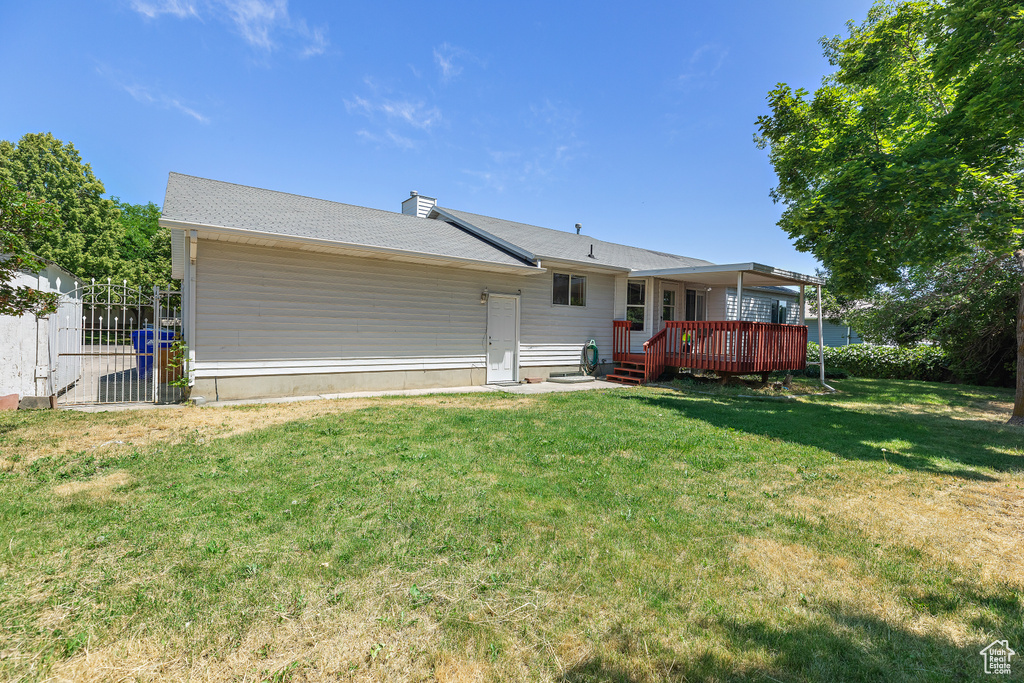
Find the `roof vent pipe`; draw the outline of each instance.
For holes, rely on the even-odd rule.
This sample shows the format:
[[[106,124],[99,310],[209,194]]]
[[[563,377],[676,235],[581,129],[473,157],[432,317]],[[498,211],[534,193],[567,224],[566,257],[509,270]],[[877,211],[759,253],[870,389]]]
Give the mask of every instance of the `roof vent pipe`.
[[[581,234],[582,224],[578,223],[575,224],[576,234]]]
[[[596,258],[596,256],[594,254],[593,248],[593,244],[591,244],[590,247],[590,252],[588,256],[591,258]]]

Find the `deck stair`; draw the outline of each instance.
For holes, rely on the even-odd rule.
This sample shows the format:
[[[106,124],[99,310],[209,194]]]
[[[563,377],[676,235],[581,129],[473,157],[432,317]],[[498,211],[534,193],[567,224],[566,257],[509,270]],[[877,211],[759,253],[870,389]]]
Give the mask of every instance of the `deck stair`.
[[[616,368],[609,374],[604,378],[608,381],[634,386],[643,383],[645,376],[645,362],[643,354],[628,354],[628,358],[624,358],[615,362]]]

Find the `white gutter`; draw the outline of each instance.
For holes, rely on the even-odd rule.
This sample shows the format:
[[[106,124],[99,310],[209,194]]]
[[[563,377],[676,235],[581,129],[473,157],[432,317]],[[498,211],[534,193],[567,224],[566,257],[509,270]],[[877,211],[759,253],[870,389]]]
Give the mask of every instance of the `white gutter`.
[[[591,270],[601,271],[619,274],[629,274],[632,278],[632,274],[629,268],[596,263],[590,261],[586,261],[562,258],[554,257],[545,257],[545,262],[551,264],[569,266],[577,266]]]
[[[663,277],[675,275],[693,275],[740,272],[762,275],[783,280],[789,280],[793,284],[811,284],[820,285],[824,282],[818,277],[793,272],[754,262],[743,263],[658,269],[631,272],[632,277]]]
[[[252,237],[266,239],[273,239],[290,242],[339,248],[376,254],[386,254],[416,258],[426,258],[449,262],[470,264],[509,271],[536,273],[544,272],[544,269],[537,266],[506,264],[492,261],[394,248],[283,234],[265,231],[197,223],[160,218],[157,224],[168,229],[191,230],[198,230],[202,233]]]

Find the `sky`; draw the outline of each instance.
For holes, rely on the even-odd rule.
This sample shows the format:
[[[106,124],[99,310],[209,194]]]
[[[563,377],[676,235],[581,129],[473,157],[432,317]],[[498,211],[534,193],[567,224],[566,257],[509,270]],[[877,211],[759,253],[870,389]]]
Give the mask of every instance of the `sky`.
[[[846,21],[864,19],[870,0],[811,0],[635,3],[573,2],[462,3],[332,2],[273,0],[0,0],[0,92],[0,139],[15,141],[26,133],[49,132],[75,146],[111,195],[135,203],[162,203],[170,171],[393,211],[411,191],[437,198],[441,206],[568,231],[578,222],[594,238],[727,263],[754,261],[811,274],[817,261],[797,250],[776,223],[783,209],[768,197],[776,180],[766,152],[753,145],[756,117],[767,112],[766,95],[778,82],[814,90],[830,70],[817,39],[844,33]]]

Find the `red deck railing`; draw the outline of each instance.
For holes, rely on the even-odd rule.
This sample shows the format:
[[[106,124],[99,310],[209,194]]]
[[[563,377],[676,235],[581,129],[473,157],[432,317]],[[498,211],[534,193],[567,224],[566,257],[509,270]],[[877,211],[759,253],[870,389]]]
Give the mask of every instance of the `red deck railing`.
[[[665,366],[744,374],[789,370],[803,370],[806,365],[807,326],[739,321],[669,321],[664,330],[667,337],[665,356]]]
[[[667,333],[669,328],[667,327],[657,333],[643,344],[645,373],[644,382],[648,382],[658,378],[662,373],[666,366]]]
[[[664,328],[645,343],[643,353],[646,382],[656,379],[666,367],[675,367],[741,374],[770,372],[781,370],[803,370],[806,365],[807,326],[739,321],[669,321]],[[630,354],[630,321],[613,321],[613,360],[617,362],[630,360],[639,354]]]
[[[628,360],[630,352],[630,346],[631,322],[626,320],[615,320],[613,323],[613,362]]]

